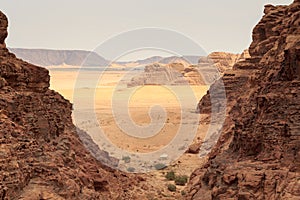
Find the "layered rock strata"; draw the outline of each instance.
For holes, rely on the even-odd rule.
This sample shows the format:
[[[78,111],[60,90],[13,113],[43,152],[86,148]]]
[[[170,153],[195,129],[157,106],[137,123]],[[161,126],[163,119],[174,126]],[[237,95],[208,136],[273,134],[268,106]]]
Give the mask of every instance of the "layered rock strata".
[[[220,137],[205,166],[195,171],[191,176],[189,187],[189,198],[194,199],[300,199],[300,67],[300,0],[295,0],[290,6],[276,6],[269,5],[265,6],[264,16],[253,31],[253,41],[249,49],[251,57],[235,64],[232,70],[226,71],[223,77],[211,87],[210,91],[217,89],[218,83],[223,81],[226,91],[227,99],[226,120]],[[199,110],[203,113],[210,113],[211,105],[209,92],[199,103]]]
[[[16,58],[14,54],[10,53],[6,47],[4,41],[7,36],[7,28],[8,24],[6,16],[0,11],[0,134],[0,199],[122,199],[133,199],[134,197],[128,191],[133,188],[135,182],[130,175],[124,174],[107,168],[95,159],[84,146],[80,139],[71,120],[72,105],[58,93],[49,89],[49,74],[46,69],[33,65]],[[90,142],[89,138],[81,133],[81,137],[85,137],[85,142]],[[100,152],[95,148],[95,155]]]

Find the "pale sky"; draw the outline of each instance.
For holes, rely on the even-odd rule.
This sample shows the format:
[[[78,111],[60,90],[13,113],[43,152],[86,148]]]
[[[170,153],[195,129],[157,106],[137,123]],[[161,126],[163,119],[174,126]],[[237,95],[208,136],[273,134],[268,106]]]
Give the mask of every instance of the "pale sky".
[[[9,17],[9,36],[6,42],[8,47],[31,48],[64,49],[74,49],[93,50],[100,44],[115,35],[129,30],[145,27],[155,27],[177,31],[193,40],[201,46],[206,52],[223,51],[239,53],[248,47],[251,41],[251,36],[252,30],[263,14],[263,9],[265,4],[279,4],[283,5],[292,3],[292,0],[190,0],[118,0],[87,0],[83,1],[73,0],[28,0],[24,1],[16,0],[0,0],[0,9]]]

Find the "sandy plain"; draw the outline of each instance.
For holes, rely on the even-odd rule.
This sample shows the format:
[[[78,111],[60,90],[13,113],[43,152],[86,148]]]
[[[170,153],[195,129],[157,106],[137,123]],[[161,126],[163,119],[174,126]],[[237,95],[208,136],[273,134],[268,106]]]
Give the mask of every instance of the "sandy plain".
[[[104,73],[97,71],[77,71],[72,68],[64,70],[57,70],[57,68],[49,68],[51,78],[50,87],[58,92],[73,103],[77,99],[75,103],[80,102],[80,106],[74,104],[74,109],[81,113],[80,119],[75,124],[89,133],[95,142],[100,146],[106,146],[102,143],[97,143],[97,136],[93,130],[100,127],[110,142],[120,148],[133,153],[137,152],[142,153],[146,153],[158,150],[169,144],[176,135],[183,121],[186,123],[197,123],[197,129],[192,143],[200,143],[204,138],[209,125],[193,120],[188,121],[191,116],[200,115],[194,112],[198,101],[207,91],[208,86],[168,86],[150,85],[131,88],[127,88],[125,75],[127,72],[121,70],[117,71],[109,71]],[[166,189],[162,189],[161,185],[165,185],[166,181],[163,175],[168,171],[172,170],[179,174],[186,175],[190,175],[196,167],[198,167],[205,161],[196,154],[190,154],[184,153],[170,165],[166,169],[150,173],[147,177],[151,190],[162,190],[161,192],[171,195],[181,197],[180,193],[176,194],[172,194]],[[118,123],[124,119],[126,120],[130,116],[129,122],[124,122],[125,125],[131,126],[130,122],[140,126],[146,126],[152,123],[155,117],[163,122],[163,127],[150,137],[145,138],[135,137],[131,136],[122,129]],[[85,120],[85,113],[91,111],[90,103],[93,102],[93,112],[96,117],[96,121]],[[159,105],[163,109],[165,116],[155,115],[155,108],[151,116],[151,107]],[[77,84],[79,79],[84,82],[88,82],[96,77],[100,77],[95,86]],[[188,115],[183,116],[183,109],[188,110]],[[113,111],[115,107],[120,107],[121,111]],[[187,99],[183,96],[193,96],[192,99]],[[92,94],[94,99],[86,100]],[[116,112],[120,118],[116,120]],[[124,112],[124,118],[121,117]],[[117,97],[118,101],[114,101]]]
[[[182,86],[169,86],[151,85],[128,88],[122,79],[126,72],[122,71],[117,71],[101,72],[93,71],[79,72],[75,70],[50,70],[51,77],[50,88],[56,90],[72,103],[79,103],[82,105],[76,107],[84,112],[90,108],[88,104],[93,101],[94,105],[94,111],[97,116],[98,125],[102,127],[110,140],[119,147],[135,152],[146,152],[156,150],[169,143],[174,136],[183,120],[181,115],[184,109],[189,110],[189,116],[198,115],[194,113],[198,100],[207,92],[207,86],[198,86],[194,85]],[[165,121],[165,126],[152,137],[141,139],[128,136],[118,125],[115,115],[119,113],[128,112],[132,123],[141,126],[148,126],[151,122],[151,118],[150,113],[153,106],[158,106],[163,109],[166,115],[164,120],[163,116],[155,115],[155,109],[152,117],[160,118]],[[96,73],[102,73],[98,82],[95,88],[75,85],[79,74],[85,73],[84,78],[88,81],[94,78]],[[89,126],[77,124],[88,132]],[[203,131],[199,130],[198,137],[204,138]],[[86,100],[90,94],[94,94],[94,99]],[[124,105],[126,108],[113,108]],[[112,100],[117,98],[119,100]],[[114,111],[119,109],[121,111]],[[83,94],[81,98],[80,94]]]

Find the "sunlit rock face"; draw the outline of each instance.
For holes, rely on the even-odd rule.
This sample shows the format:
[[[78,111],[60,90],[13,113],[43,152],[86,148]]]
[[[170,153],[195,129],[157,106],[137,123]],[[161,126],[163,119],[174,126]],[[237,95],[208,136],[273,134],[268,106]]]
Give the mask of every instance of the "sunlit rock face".
[[[133,199],[132,195],[121,188],[131,188],[135,183],[130,176],[106,168],[92,157],[85,148],[78,135],[71,119],[72,105],[58,93],[49,89],[49,75],[46,69],[25,62],[17,58],[6,49],[4,41],[7,36],[7,30],[8,22],[6,17],[0,10],[0,147],[0,199],[119,199]],[[91,139],[81,130],[80,135],[84,142],[91,142]],[[97,149],[93,149],[93,153],[97,153]]]
[[[132,78],[128,85],[130,87],[142,85],[208,85],[214,81],[218,75],[222,74],[227,70],[232,68],[238,61],[244,60],[249,57],[249,53],[246,49],[242,54],[235,54],[223,52],[213,52],[207,56],[203,56],[199,57],[198,64],[191,64],[187,61],[179,58],[171,60],[165,60],[169,62],[165,62],[159,61],[158,62],[146,65],[143,73],[142,73],[137,76]]]
[[[300,184],[299,180],[300,168],[300,62],[300,0],[295,0],[290,6],[276,6],[266,5],[265,14],[253,31],[253,41],[249,49],[251,57],[239,62],[234,65],[232,70],[225,71],[224,76],[212,86],[211,90],[217,88],[218,82],[223,81],[225,86],[227,98],[227,117],[220,137],[205,166],[197,170],[192,174],[189,189],[189,198],[194,199],[300,199]],[[199,102],[198,109],[201,113],[210,113],[211,106],[209,93]]]

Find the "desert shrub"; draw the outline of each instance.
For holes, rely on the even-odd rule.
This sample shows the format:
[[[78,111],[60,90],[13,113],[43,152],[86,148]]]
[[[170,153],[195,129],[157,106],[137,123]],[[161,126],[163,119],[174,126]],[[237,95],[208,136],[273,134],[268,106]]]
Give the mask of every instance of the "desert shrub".
[[[168,186],[167,186],[169,191],[174,192],[176,191],[176,186],[173,184],[168,184]]]
[[[183,189],[181,192],[182,197],[183,196],[187,195],[186,194],[186,193]]]
[[[128,156],[123,156],[122,159],[125,163],[130,163],[131,158]]]
[[[165,176],[166,179],[169,180],[175,180],[175,172],[174,171],[171,171],[167,172],[167,174]]]
[[[156,170],[161,170],[167,167],[166,166],[166,165],[162,163],[157,163],[159,164],[155,164],[154,167]]]
[[[178,185],[184,186],[187,182],[188,180],[188,176],[184,175],[185,176],[176,176],[175,179],[175,184]]]
[[[129,172],[134,172],[135,170],[136,169],[132,167],[128,167],[127,170]]]

